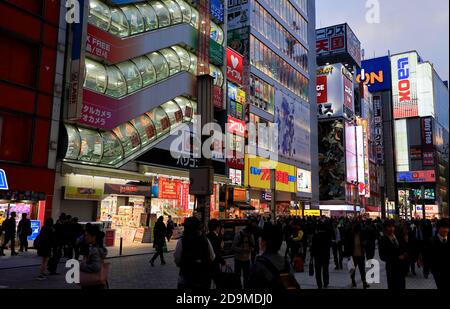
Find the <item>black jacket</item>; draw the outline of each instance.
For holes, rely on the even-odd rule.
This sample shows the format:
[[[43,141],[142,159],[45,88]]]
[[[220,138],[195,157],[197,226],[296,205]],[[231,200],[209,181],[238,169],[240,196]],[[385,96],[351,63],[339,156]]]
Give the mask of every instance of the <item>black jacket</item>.
[[[380,240],[379,245],[379,253],[381,260],[386,263],[386,268],[392,270],[396,271],[400,273],[403,272],[406,276],[407,268],[407,264],[408,264],[407,260],[400,260],[399,256],[406,254],[407,252],[406,246],[402,240],[397,238],[398,245],[395,245],[388,236],[384,235]]]
[[[450,244],[448,240],[445,244],[441,242],[437,235],[430,242],[428,255],[429,259],[426,263],[428,263],[432,273],[434,274],[442,275],[443,278],[449,278],[446,280],[450,280]]]
[[[15,219],[11,218],[9,218],[5,220],[2,225],[2,231],[6,232],[5,233],[5,236],[10,237],[14,237],[16,234],[16,223]]]
[[[157,221],[155,224],[153,231],[154,241],[153,240],[154,247],[163,247],[165,242],[166,235],[166,227],[163,221]]]
[[[19,221],[17,231],[19,236],[28,236],[32,234],[31,222],[30,219],[26,218],[27,219],[22,219]]]
[[[350,231],[349,230],[346,234],[344,244],[344,255],[345,257],[349,257],[353,256],[353,252],[355,247],[354,245],[355,233]],[[362,252],[362,256],[365,256],[367,243],[366,240],[364,233],[361,231],[359,234],[360,240],[360,244]]]
[[[311,250],[311,254],[314,258],[326,261],[330,259],[330,251],[332,243],[331,238],[331,234],[327,231],[320,231],[314,235],[312,241]]]
[[[215,233],[214,232],[210,232],[207,236],[210,242],[215,254],[215,259],[213,264],[218,264],[222,265],[226,263],[222,256],[222,238]]]

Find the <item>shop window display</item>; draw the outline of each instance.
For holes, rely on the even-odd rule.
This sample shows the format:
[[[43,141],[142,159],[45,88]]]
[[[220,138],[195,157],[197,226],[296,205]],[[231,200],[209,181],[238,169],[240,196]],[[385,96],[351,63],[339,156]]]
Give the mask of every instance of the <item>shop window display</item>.
[[[80,134],[81,140],[81,145],[78,160],[82,161],[99,163],[101,159],[103,150],[102,148],[103,142],[102,144],[102,139],[99,133],[95,131],[81,128],[77,128]]]
[[[191,121],[191,120],[193,116],[193,109],[190,102],[187,98],[183,97],[178,97],[173,100],[178,104],[179,108],[180,107],[185,121]]]
[[[164,104],[161,107],[165,112],[169,118],[171,126],[183,121],[183,115],[182,111],[178,105],[173,101],[169,101]]]
[[[151,118],[151,119],[155,125],[156,130],[158,138],[165,134],[169,132],[170,128],[170,122],[169,118],[165,112],[161,107],[157,107],[152,111],[146,114]]]

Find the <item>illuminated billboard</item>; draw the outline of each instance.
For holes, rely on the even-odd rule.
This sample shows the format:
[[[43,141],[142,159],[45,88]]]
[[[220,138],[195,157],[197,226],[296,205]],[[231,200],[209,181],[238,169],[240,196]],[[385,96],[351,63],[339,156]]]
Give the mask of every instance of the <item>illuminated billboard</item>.
[[[399,119],[419,116],[419,114],[417,84],[417,76],[418,56],[416,52],[411,52],[392,56],[391,59],[392,83],[393,107],[394,119]]]
[[[318,115],[319,119],[323,119],[341,117],[349,118],[353,116],[354,110],[353,79],[352,75],[341,63],[319,67],[317,70],[317,86],[316,91],[318,107]]]
[[[391,64],[390,60],[388,56],[384,57],[376,58],[362,61],[362,69],[357,72],[356,82],[359,83],[361,82],[369,87],[369,92],[377,92],[390,90],[392,86],[391,83]]]
[[[297,168],[297,191],[299,192],[308,193],[312,193],[311,176],[311,172],[303,169]]]
[[[355,127],[347,122],[345,124],[345,138],[346,160],[346,166],[347,182],[355,182],[358,180],[357,173],[358,168],[357,163],[356,135]]]
[[[359,194],[361,195],[365,195],[366,193],[365,187],[364,160],[364,140],[363,127],[361,126],[356,126],[355,128],[356,132],[356,136],[357,156],[357,179],[360,185],[359,188]]]
[[[397,171],[409,171],[410,166],[409,157],[409,147],[408,140],[407,123],[406,119],[402,119],[398,120],[395,120],[394,124],[395,142],[395,149],[396,167]]]
[[[425,171],[418,171],[398,172],[397,175],[397,182],[408,183],[418,183],[435,182],[436,180],[435,171],[433,170],[427,170]]]

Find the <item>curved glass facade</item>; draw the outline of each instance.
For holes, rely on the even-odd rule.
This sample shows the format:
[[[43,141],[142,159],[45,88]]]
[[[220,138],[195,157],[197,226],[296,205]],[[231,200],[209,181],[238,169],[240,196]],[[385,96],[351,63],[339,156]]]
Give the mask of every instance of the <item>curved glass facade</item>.
[[[86,57],[85,69],[86,73],[85,76],[84,87],[93,91],[106,94],[115,98],[119,98],[137,91],[158,81],[163,80],[180,72],[185,71],[195,74],[197,69],[197,57],[180,46],[175,46],[168,48],[150,53],[144,56],[137,57],[115,65],[107,66]],[[210,73],[214,78],[214,82],[215,86],[222,87],[224,83],[224,78],[223,73],[220,68],[210,64]]]
[[[89,19],[89,23],[120,37],[125,37],[181,23],[188,23],[198,30],[199,22],[199,15],[198,11],[184,0],[160,0],[150,1],[111,7],[99,0],[90,0]],[[224,42],[224,33],[220,26],[211,21],[211,39],[222,45]]]
[[[110,131],[104,132],[100,132],[96,130],[74,126],[75,125],[65,124],[66,131],[68,138],[68,142],[65,160],[79,161],[89,163],[98,163],[104,165],[114,165],[148,145],[164,137],[169,133],[171,128],[175,127],[181,123],[191,121],[196,109],[196,102],[184,97],[177,97],[172,100],[165,103],[149,112],[141,115],[132,120],[121,125]]]

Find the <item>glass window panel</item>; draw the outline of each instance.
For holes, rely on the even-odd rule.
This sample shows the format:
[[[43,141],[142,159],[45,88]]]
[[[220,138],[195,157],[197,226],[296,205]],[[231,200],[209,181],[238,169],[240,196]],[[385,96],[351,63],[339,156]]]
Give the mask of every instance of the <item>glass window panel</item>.
[[[145,27],[145,31],[148,31],[153,30],[158,28],[158,19],[154,10],[148,3],[136,3],[135,5],[139,10],[140,11],[143,18]]]
[[[139,33],[144,32],[145,28],[144,21],[142,16],[138,9],[133,5],[127,5],[122,7],[121,8],[122,12],[124,13],[128,21],[130,28],[130,33],[131,35]]]
[[[181,108],[184,118],[185,121],[191,121],[191,120],[193,116],[193,109],[188,99],[184,97],[176,97],[174,100],[178,105]]]
[[[81,143],[81,139],[78,131],[76,127],[66,124],[65,123],[66,133],[67,131],[68,141],[67,150],[65,155],[65,159],[68,159],[77,160],[80,152]]]
[[[147,56],[150,60],[152,62],[154,69],[155,67],[157,77],[157,81],[163,80],[169,76],[169,66],[166,60],[160,53],[156,52],[153,52],[147,55]]]
[[[78,128],[79,134],[80,132],[81,142],[80,152],[78,160],[82,161],[91,162],[96,162],[96,163],[100,162],[102,155],[102,139],[100,135],[97,131],[82,128]]]
[[[127,61],[117,64],[117,66],[122,73],[125,78],[127,85],[128,93],[131,93],[138,90],[138,89],[142,88],[142,80],[141,75],[138,69],[134,63],[130,61]]]
[[[176,0],[177,4],[180,6],[183,19],[184,24],[185,23],[189,23],[191,22],[192,14],[190,5],[189,5],[183,0]]]
[[[190,65],[190,56],[188,51],[187,51],[183,48],[179,46],[173,46],[172,48],[177,54],[181,64],[181,70],[185,71],[189,71]]]
[[[156,139],[156,130],[154,125],[151,119],[145,114],[144,114],[137,117],[131,121],[131,122],[138,132],[140,137],[141,145],[143,147],[145,146]]]
[[[190,24],[195,28],[198,29],[199,25],[199,14],[197,10],[193,8],[191,8],[191,20]]]
[[[106,77],[107,73],[105,68],[103,65],[88,58],[85,58],[85,69],[86,71],[85,76],[84,87],[99,92],[104,93],[106,89]]]
[[[180,6],[173,0],[162,0],[162,1],[166,6],[168,9],[170,13],[171,19],[171,23],[174,24],[181,23],[183,20]]]
[[[89,23],[94,25],[106,31],[108,31],[110,23],[111,17],[111,13],[108,6],[102,2],[97,0],[90,0],[89,5],[89,15],[88,19]]]
[[[173,101],[169,101],[161,105],[161,106],[169,117],[170,123],[171,125],[175,125],[175,124],[183,121],[183,115],[182,111],[178,105]]]
[[[190,57],[190,65],[189,72],[195,75],[197,75],[197,56],[191,53],[189,53]]]
[[[101,133],[103,141],[103,156],[101,162],[102,164],[111,165],[116,164],[122,160],[123,156],[123,149],[121,143],[115,134],[109,131]]]
[[[217,86],[222,87],[223,85],[223,74],[220,69],[213,65],[210,65],[210,74],[214,79],[214,85]]]
[[[109,31],[113,34],[114,34],[120,37],[125,37],[130,35],[129,30],[129,25],[125,15],[124,14],[120,9],[116,8],[111,8],[111,17],[112,17]]]
[[[169,11],[165,5],[159,1],[154,1],[150,3],[157,15],[159,23],[159,27],[165,27],[170,25],[171,24],[171,20]]]
[[[162,108],[161,107],[157,107],[150,112],[146,113],[150,118],[153,122],[155,126],[157,134],[158,139],[159,138],[170,131],[170,122],[169,118]]]
[[[172,75],[176,74],[176,73],[180,72],[181,68],[181,64],[177,54],[173,49],[167,48],[159,51],[165,58],[167,61],[169,65],[169,74]]]
[[[190,101],[193,111],[194,116],[197,112],[197,102],[190,100]]]
[[[147,58],[148,57],[143,56],[132,59],[132,60],[137,67],[139,71],[142,78],[143,87],[147,86],[156,82],[156,72],[151,61]]]
[[[133,153],[140,148],[140,140],[139,135],[135,128],[129,123],[127,122],[115,128],[113,131],[117,136],[122,144],[124,151],[125,156],[128,156]]]
[[[114,97],[121,97],[127,94],[127,86],[124,78],[122,74],[118,68],[114,66],[109,66],[108,68],[107,66],[107,71],[108,81],[106,93],[107,94]]]

